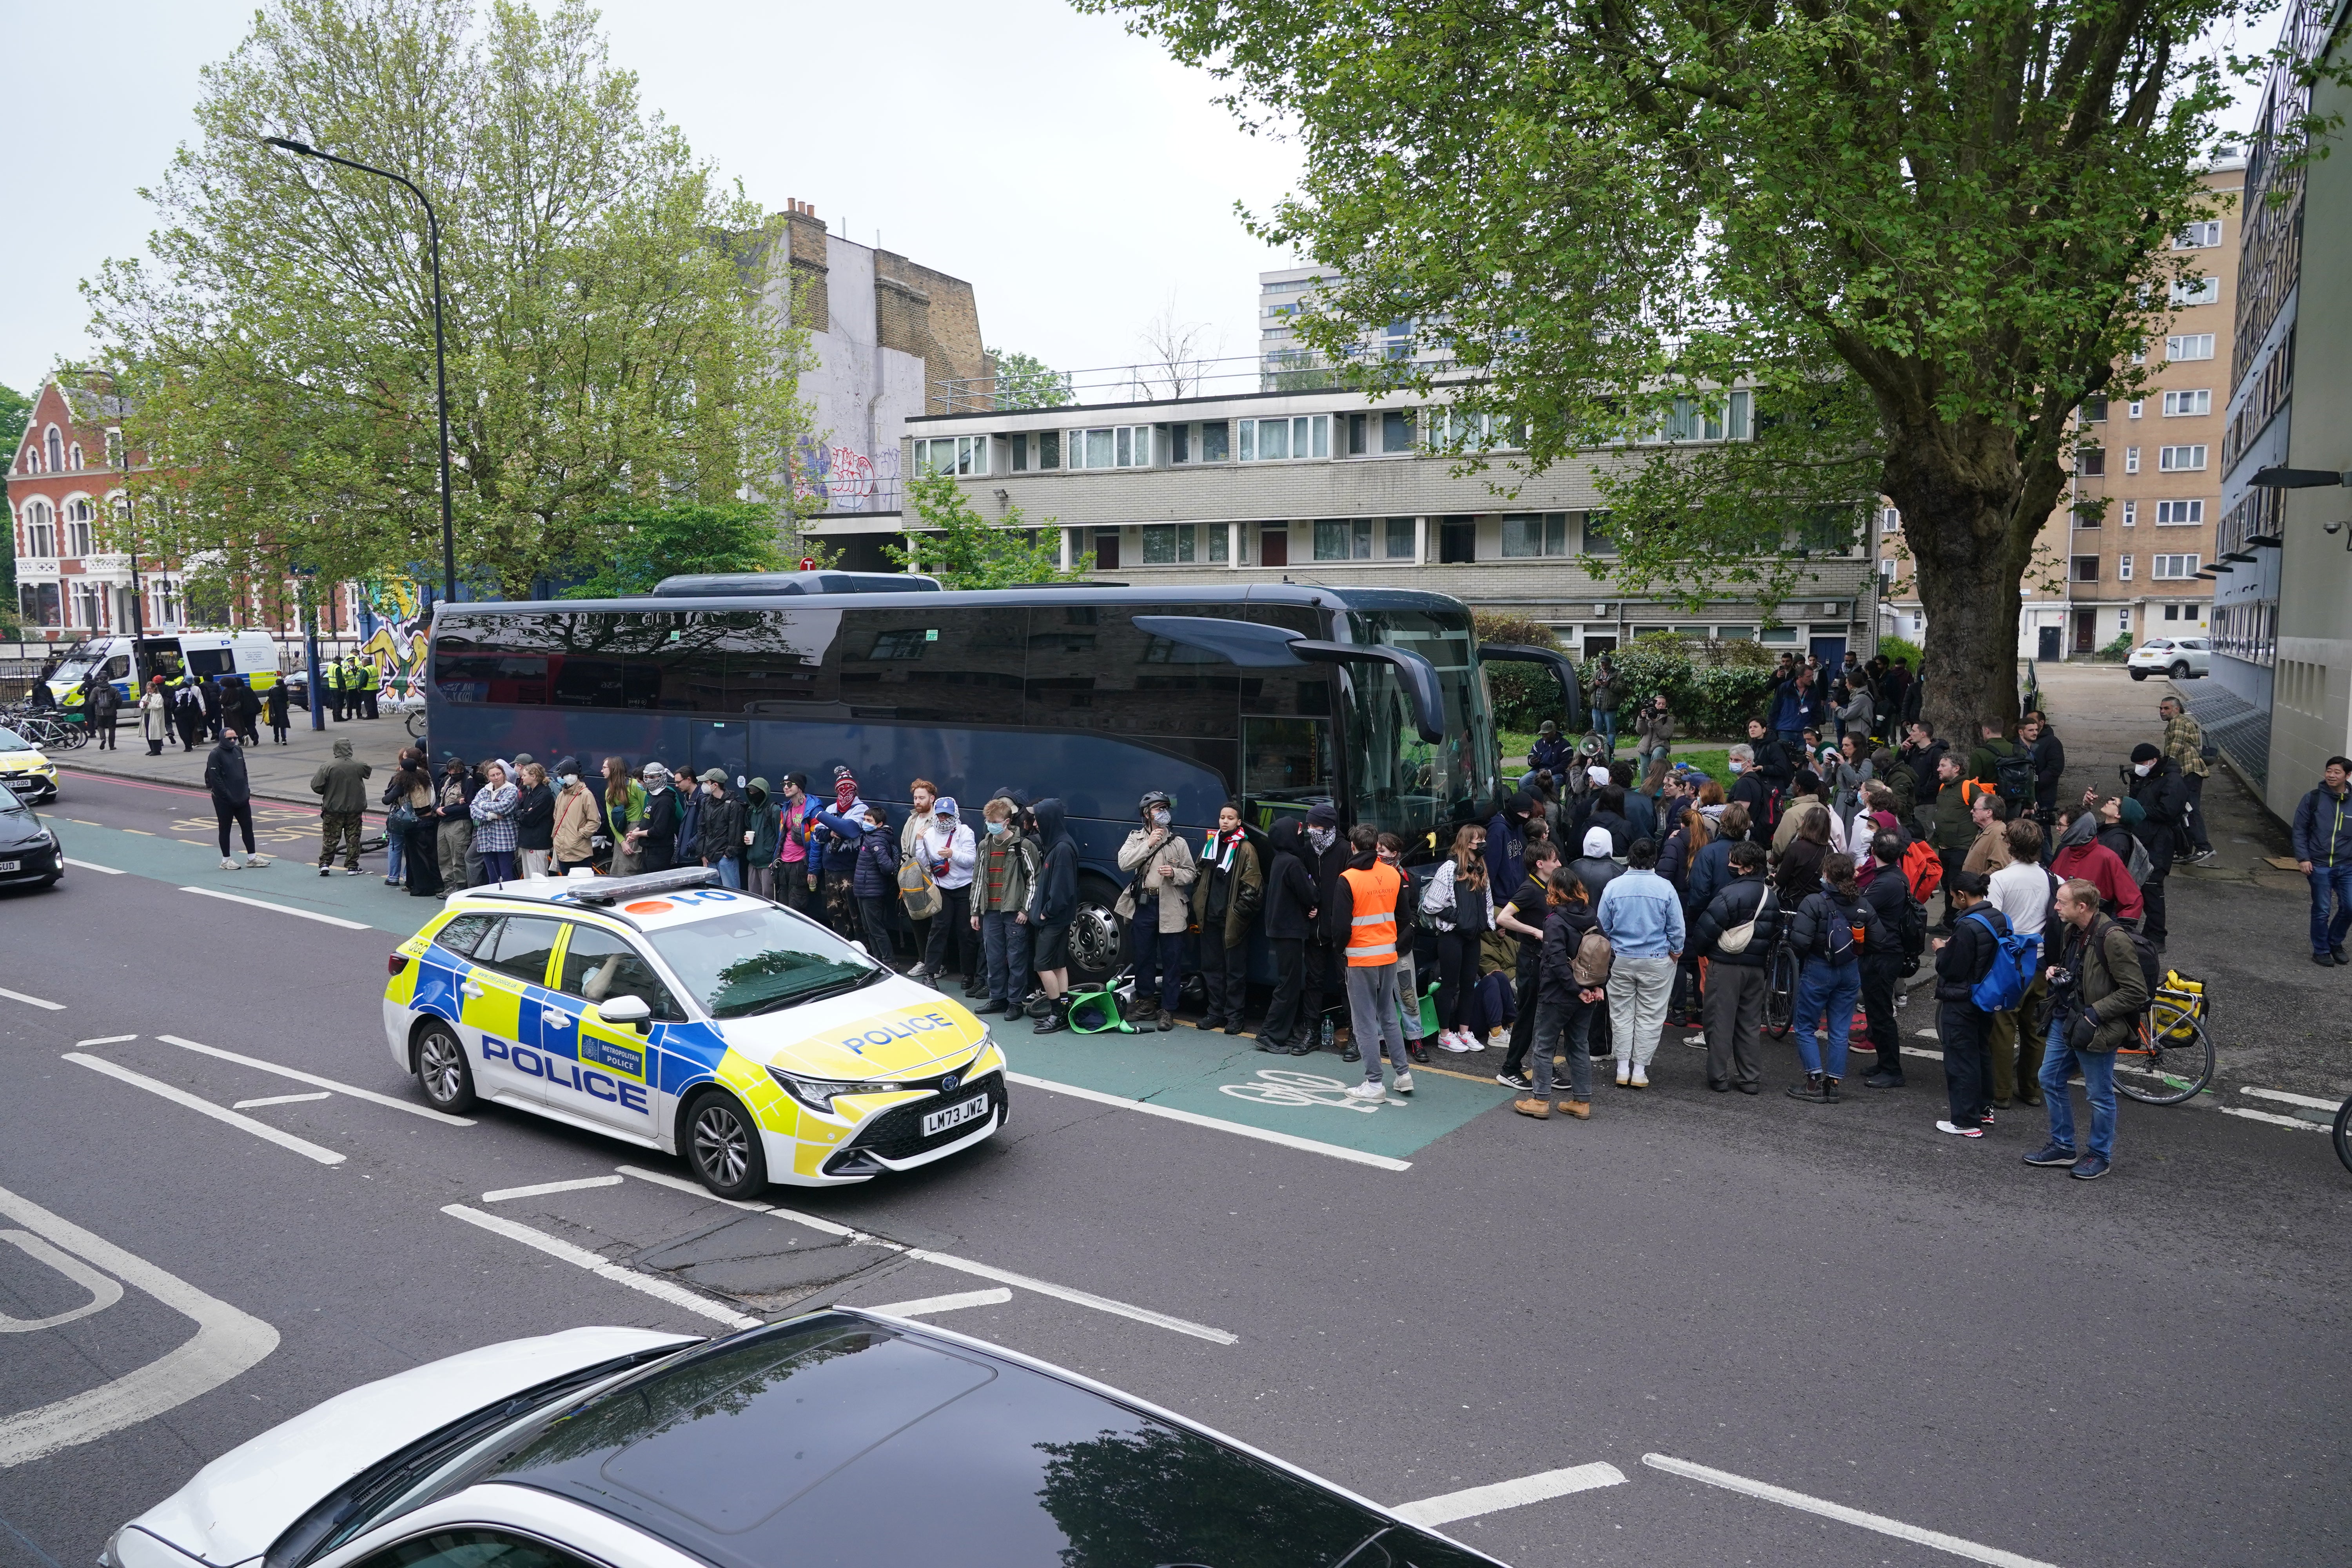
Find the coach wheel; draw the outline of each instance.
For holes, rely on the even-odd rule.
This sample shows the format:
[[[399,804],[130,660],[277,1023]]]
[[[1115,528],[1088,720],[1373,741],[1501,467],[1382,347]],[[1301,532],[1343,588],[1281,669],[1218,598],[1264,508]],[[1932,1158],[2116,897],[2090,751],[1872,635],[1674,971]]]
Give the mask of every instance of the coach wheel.
[[[447,1024],[436,1020],[427,1024],[418,1034],[415,1049],[415,1073],[425,1097],[436,1109],[451,1113],[461,1112],[474,1106],[476,1097],[469,1067],[461,1043]]]
[[[685,1120],[685,1153],[696,1177],[715,1195],[733,1201],[755,1196],[768,1185],[762,1145],[758,1129],[740,1102],[723,1089],[708,1089],[689,1104]]]
[[[1092,985],[1106,981],[1118,966],[1119,949],[1118,923],[1111,909],[1118,897],[1117,890],[1097,877],[1081,877],[1078,907],[1067,934],[1069,968],[1074,985]]]

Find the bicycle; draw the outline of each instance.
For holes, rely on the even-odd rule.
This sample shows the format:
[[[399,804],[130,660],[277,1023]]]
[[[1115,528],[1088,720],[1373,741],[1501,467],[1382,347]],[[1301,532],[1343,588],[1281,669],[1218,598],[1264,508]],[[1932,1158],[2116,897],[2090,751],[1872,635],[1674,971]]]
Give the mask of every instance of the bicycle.
[[[2352,1098],[2347,1098],[2337,1112],[2332,1129],[2334,1145],[2340,1160],[2348,1170],[2352,1170]]]
[[[2117,1049],[2115,1066],[2117,1091],[2143,1103],[2163,1106],[2184,1103],[2206,1089],[2213,1080],[2216,1062],[2214,1047],[2193,1003],[2174,1001],[2160,993],[2137,1024],[2134,1042]]]
[[[1765,967],[1769,984],[1762,1005],[1761,1032],[1776,1038],[1787,1038],[1793,1030],[1796,994],[1801,978],[1801,964],[1797,956],[1783,941],[1775,940]]]

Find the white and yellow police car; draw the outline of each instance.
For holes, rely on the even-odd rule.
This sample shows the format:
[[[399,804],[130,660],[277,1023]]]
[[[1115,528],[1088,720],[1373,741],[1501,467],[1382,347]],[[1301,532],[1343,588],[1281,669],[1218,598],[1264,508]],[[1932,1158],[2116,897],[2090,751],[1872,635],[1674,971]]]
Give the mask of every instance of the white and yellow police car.
[[[455,1112],[480,1098],[684,1158],[717,1196],[744,1199],[770,1184],[833,1186],[926,1164],[977,1144],[1002,1128],[1009,1110],[1003,1054],[978,1019],[957,1002],[901,976],[812,920],[754,895],[714,886],[715,873],[700,868],[625,877],[511,881],[464,890],[392,956],[383,1010],[389,1049],[435,1107]]]

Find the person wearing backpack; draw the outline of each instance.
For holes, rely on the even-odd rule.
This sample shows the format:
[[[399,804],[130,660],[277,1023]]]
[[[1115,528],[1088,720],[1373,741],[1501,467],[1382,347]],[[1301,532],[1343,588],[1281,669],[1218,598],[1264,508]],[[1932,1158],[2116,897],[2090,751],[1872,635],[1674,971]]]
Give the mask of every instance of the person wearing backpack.
[[[1543,1120],[1552,1113],[1555,1051],[1564,1057],[1568,1074],[1568,1097],[1558,1101],[1558,1109],[1574,1119],[1591,1119],[1591,1058],[1587,1041],[1595,1011],[1604,994],[1609,959],[1609,942],[1598,931],[1584,883],[1562,868],[1554,866],[1549,873],[1535,1020],[1531,1032],[1531,1091],[1512,1102],[1517,1112]]]
[[[2126,929],[2101,913],[2099,890],[2088,882],[2072,879],[2060,886],[2052,910],[2064,931],[2063,948],[2043,972],[2053,997],[2040,1081],[2047,1109],[2049,1134],[2044,1147],[2024,1158],[2027,1164],[2067,1168],[2076,1179],[2094,1180],[2106,1173],[2112,1163],[2116,1115],[2114,1073],[2116,1050],[2134,1037],[2137,1021],[2152,997],[2146,970],[2149,960]],[[2087,1150],[2077,1151],[2068,1083],[2077,1072],[2083,1078],[2090,1115]]]
[[[2003,816],[2013,816],[2032,807],[2035,797],[2036,777],[2032,758],[2023,747],[2005,737],[2001,725],[1985,721],[1979,725],[1980,742],[1969,756],[1968,773],[1971,780],[1990,788],[2004,804]]]
[[[1853,857],[1841,852],[1825,858],[1820,887],[1797,907],[1790,929],[1790,944],[1802,963],[1795,1003],[1794,1024],[1800,1057],[1806,1072],[1805,1083],[1789,1087],[1789,1097],[1819,1103],[1838,1103],[1848,1055],[1852,1016],[1859,997],[1861,957],[1865,951],[1894,946],[1892,935],[1860,895]],[[1826,1047],[1817,1044],[1815,1029],[1826,1018]]]
[[[1994,1015],[1988,1035],[1987,1048],[1993,1106],[2005,1110],[2013,1100],[2027,1105],[2039,1105],[2038,1073],[2042,1051],[2042,1009],[2048,994],[2043,964],[2033,965],[2018,1007]],[[2042,836],[2040,825],[2028,816],[2004,825],[2008,861],[1988,878],[1988,902],[2004,915],[2013,934],[2043,938],[2050,902],[2059,880],[2040,863]]]
[[[1768,959],[1780,932],[1781,914],[1777,894],[1763,875],[1766,858],[1762,847],[1742,840],[1731,846],[1727,862],[1731,879],[1715,893],[1690,930],[1691,946],[1707,962],[1702,1007],[1708,1052],[1707,1080],[1709,1089],[1720,1093],[1735,1088],[1749,1095],[1760,1093],[1760,1032],[1763,1005],[1769,986]]]
[[[1949,1115],[1936,1124],[1940,1132],[1973,1139],[1981,1137],[1990,1097],[1984,1040],[1990,1017],[1978,999],[1978,987],[1990,976],[2001,954],[2001,940],[2010,934],[2004,917],[1983,905],[1988,879],[1961,871],[1948,875],[1943,883],[1953,922],[1952,935],[1935,939],[1938,1032],[1943,1050]]]
[[[1134,1000],[1128,1017],[1139,1023],[1156,1018],[1160,1031],[1173,1029],[1182,975],[1182,941],[1191,925],[1190,890],[1198,874],[1190,847],[1173,829],[1172,799],[1165,791],[1148,791],[1139,802],[1139,826],[1129,833],[1115,858],[1119,870],[1130,878],[1114,910],[1126,921],[1134,981]],[[1278,968],[1285,950],[1277,940],[1276,949]],[[1315,902],[1310,883],[1305,903],[1310,909]],[[1269,935],[1275,921],[1270,909]]]
[[[1916,960],[1926,945],[1924,908],[1913,898],[1902,869],[1903,840],[1895,831],[1882,829],[1871,838],[1866,857],[1856,876],[1861,897],[1889,933],[1888,942],[1877,948],[1865,947],[1860,963],[1860,994],[1870,1041],[1878,1053],[1875,1067],[1864,1079],[1865,1086],[1882,1089],[1904,1087],[1904,1075],[1894,998],[1907,958]]]
[[[2101,814],[2087,806],[2071,807],[2059,815],[2057,846],[2049,868],[2061,881],[2078,878],[2091,882],[2100,889],[2104,912],[2116,919],[2137,920],[2144,910],[2138,888],[2125,861],[2101,838]]]

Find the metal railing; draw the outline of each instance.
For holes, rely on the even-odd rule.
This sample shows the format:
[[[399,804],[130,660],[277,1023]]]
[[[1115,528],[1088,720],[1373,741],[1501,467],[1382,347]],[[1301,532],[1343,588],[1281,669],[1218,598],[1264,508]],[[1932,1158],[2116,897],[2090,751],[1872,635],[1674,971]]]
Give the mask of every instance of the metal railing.
[[[1335,389],[1345,384],[1345,369],[1304,350],[1280,350],[1265,353],[1129,363],[1038,375],[951,378],[932,382],[929,414],[1026,411],[1071,406],[1147,404],[1227,395]],[[1366,348],[1365,361],[1378,358],[1375,349]]]

